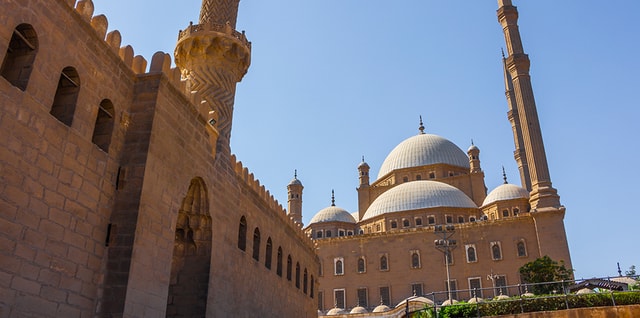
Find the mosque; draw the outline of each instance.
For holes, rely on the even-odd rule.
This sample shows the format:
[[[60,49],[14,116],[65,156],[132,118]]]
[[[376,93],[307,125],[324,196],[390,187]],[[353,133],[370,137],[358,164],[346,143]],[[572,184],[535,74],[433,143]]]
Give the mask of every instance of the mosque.
[[[418,133],[400,142],[388,155],[380,167],[376,179],[369,178],[370,167],[364,160],[357,168],[359,177],[358,198],[358,212],[352,213],[333,204],[316,213],[304,231],[315,240],[321,264],[318,294],[318,309],[322,314],[331,315],[390,312],[412,296],[421,296],[425,303],[437,303],[514,294],[522,291],[505,286],[521,284],[519,268],[526,263],[546,255],[572,268],[563,220],[566,209],[560,203],[557,191],[552,187],[529,74],[530,61],[524,51],[517,24],[518,12],[509,0],[499,0],[498,19],[504,31],[507,51],[503,61],[508,114],[515,142],[514,156],[519,168],[521,186],[509,183],[505,174],[503,184],[487,192],[480,162],[480,149],[473,144],[465,151],[444,137],[426,133],[421,119]],[[299,215],[303,188],[301,181],[295,177],[288,186],[290,214]]]
[[[123,42],[119,30],[108,31],[108,17],[94,14],[93,0],[0,1],[0,136],[0,317],[254,317],[316,317],[320,315],[402,316],[398,308],[407,297],[440,303],[517,292],[505,286],[519,283],[518,267],[545,254],[572,267],[563,222],[565,211],[551,182],[529,74],[530,61],[524,51],[517,24],[518,12],[510,0],[498,0],[498,19],[503,29],[507,47],[503,61],[508,114],[512,126],[521,186],[509,182],[488,191],[480,161],[480,149],[473,144],[465,151],[445,138],[429,132],[421,122],[415,136],[407,136],[387,157],[374,180],[369,175],[371,167],[364,161],[359,165],[358,212],[352,213],[333,204],[315,214],[308,225],[302,227],[302,182],[295,177],[289,184],[286,210],[231,151],[230,141],[236,87],[250,67],[252,46],[245,33],[236,30],[239,0],[203,0],[198,24],[188,24],[179,34],[174,54],[158,52],[148,61]]]

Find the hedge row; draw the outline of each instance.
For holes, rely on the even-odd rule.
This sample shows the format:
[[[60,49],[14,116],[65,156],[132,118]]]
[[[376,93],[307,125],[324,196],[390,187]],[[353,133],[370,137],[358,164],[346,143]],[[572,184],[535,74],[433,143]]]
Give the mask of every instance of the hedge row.
[[[506,300],[494,301],[489,301],[477,304],[471,304],[462,302],[455,305],[442,307],[439,312],[439,316],[443,318],[460,318],[514,314],[526,312],[547,311],[563,310],[569,308],[612,306],[614,300],[616,305],[625,305],[640,304],[640,292],[616,292],[614,293],[601,293],[578,295],[547,295],[528,298],[513,297]]]

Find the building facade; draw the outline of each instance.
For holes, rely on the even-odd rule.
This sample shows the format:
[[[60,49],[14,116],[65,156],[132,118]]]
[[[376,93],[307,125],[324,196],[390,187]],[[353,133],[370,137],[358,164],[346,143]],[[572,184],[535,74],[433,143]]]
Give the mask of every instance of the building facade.
[[[370,313],[369,316],[402,316],[402,311],[392,309],[413,295],[426,297],[425,302],[434,301],[439,304],[451,300],[468,300],[475,297],[486,298],[523,292],[503,287],[521,283],[518,270],[524,264],[546,255],[571,267],[571,261],[563,222],[565,211],[551,182],[529,75],[530,61],[524,51],[518,28],[518,11],[510,0],[499,0],[497,15],[506,40],[506,55],[503,59],[508,118],[512,126],[515,144],[514,158],[519,166],[521,186],[508,183],[505,175],[503,184],[487,193],[480,161],[480,149],[472,144],[466,152],[445,138],[426,132],[421,120],[418,134],[403,141],[389,154],[381,166],[375,182],[369,179],[370,166],[364,161],[359,165],[358,212],[351,213],[332,204],[315,215],[304,231],[316,241],[321,265],[318,309],[321,315],[341,315]]]
[[[149,63],[129,46],[122,46],[119,31],[107,32],[108,19],[102,15],[94,16],[92,0],[15,1],[0,0],[0,61],[0,180],[0,317],[248,317],[259,313],[265,317],[316,317],[318,262],[313,243],[260,182],[232,155],[229,144],[235,87],[249,67],[251,44],[243,34],[234,30],[239,0],[204,0],[199,22],[181,31],[174,56],[178,68],[171,69],[171,55],[158,51]]]

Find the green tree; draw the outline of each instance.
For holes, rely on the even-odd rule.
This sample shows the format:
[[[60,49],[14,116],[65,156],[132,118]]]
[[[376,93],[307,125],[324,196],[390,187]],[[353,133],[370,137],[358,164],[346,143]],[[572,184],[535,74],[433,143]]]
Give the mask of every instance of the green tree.
[[[551,283],[572,279],[572,270],[566,268],[563,261],[558,262],[545,255],[545,256],[537,259],[522,266],[519,270],[523,283],[534,284],[528,289],[535,294],[549,294],[555,291],[558,292],[562,292],[563,287],[561,283]]]
[[[636,274],[636,269],[635,265],[632,265],[630,266],[628,271],[625,271],[625,275],[628,276],[635,276]]]

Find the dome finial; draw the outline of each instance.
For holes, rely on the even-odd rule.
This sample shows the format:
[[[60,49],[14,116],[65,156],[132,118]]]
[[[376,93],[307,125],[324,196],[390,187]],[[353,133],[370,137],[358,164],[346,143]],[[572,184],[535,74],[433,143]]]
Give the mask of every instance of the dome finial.
[[[295,169],[294,172],[294,179],[297,179],[297,169]]]
[[[365,161],[365,157],[363,154],[362,159],[363,164]]]
[[[424,132],[425,128],[423,122],[421,114],[419,117],[420,119],[420,124],[419,128],[420,134],[424,134]]]
[[[471,141],[471,145],[474,146],[474,142],[472,138]]]
[[[504,184],[508,184],[507,178],[504,166],[502,166],[503,176]]]
[[[332,203],[331,206],[335,206],[335,194],[333,188],[332,190],[332,201],[331,199]]]

